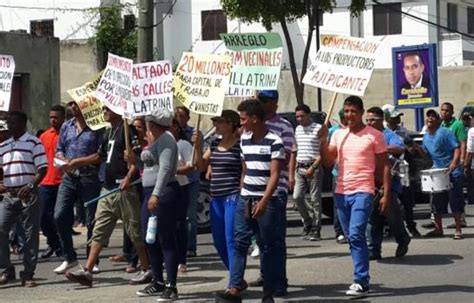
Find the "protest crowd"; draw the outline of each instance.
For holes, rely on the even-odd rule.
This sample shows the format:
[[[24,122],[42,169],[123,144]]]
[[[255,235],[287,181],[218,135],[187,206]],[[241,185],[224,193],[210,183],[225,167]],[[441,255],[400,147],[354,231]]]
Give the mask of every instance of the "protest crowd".
[[[444,237],[442,218],[451,210],[455,241],[463,239],[465,201],[463,191],[465,181],[472,194],[472,155],[474,151],[474,123],[472,113],[461,119],[454,118],[454,105],[445,101],[438,110],[426,111],[422,140],[415,142],[410,131],[402,126],[402,114],[392,105],[364,108],[363,97],[348,94],[336,113],[339,119],[323,123],[313,121],[310,106],[301,103],[295,107],[296,127],[277,113],[280,96],[277,89],[256,90],[254,96],[246,97],[232,109],[224,109],[208,100],[223,98],[225,89],[221,84],[230,78],[230,58],[219,59],[226,68],[216,69],[203,81],[192,81],[188,69],[179,64],[174,80],[167,64],[167,78],[155,93],[171,93],[171,86],[182,103],[174,107],[169,96],[151,102],[150,96],[132,103],[132,108],[141,114],[130,117],[120,100],[129,97],[122,87],[127,80],[115,83],[115,101],[110,102],[112,73],[131,72],[133,62],[110,55],[110,64],[102,76],[78,90],[69,92],[74,99],[65,104],[52,106],[49,113],[49,128],[35,136],[27,131],[28,116],[20,111],[9,111],[7,120],[0,123],[0,166],[2,173],[0,213],[0,286],[16,279],[17,273],[10,260],[11,253],[22,254],[23,270],[18,273],[24,287],[36,287],[35,270],[39,258],[58,261],[50,270],[74,283],[93,288],[95,274],[100,274],[101,253],[107,247],[118,220],[123,221],[123,255],[111,256],[109,262],[127,262],[126,271],[131,274],[130,284],[144,286],[135,293],[140,297],[156,296],[160,302],[179,299],[179,275],[186,272],[188,259],[198,256],[197,227],[197,199],[201,177],[210,180],[210,208],[211,231],[215,248],[228,273],[227,289],[215,294],[215,302],[241,302],[248,287],[263,287],[262,302],[274,302],[274,297],[285,297],[292,282],[288,278],[286,238],[288,201],[294,201],[302,222],[301,241],[321,241],[322,198],[324,170],[333,176],[334,235],[327,235],[350,250],[353,263],[353,278],[345,294],[350,297],[367,297],[370,289],[369,261],[383,258],[382,242],[388,231],[398,244],[394,257],[401,258],[409,252],[410,241],[417,237]],[[444,169],[452,187],[430,194],[432,221],[425,227],[432,229],[423,235],[414,220],[413,210],[415,202],[413,184],[413,159],[426,159],[431,169]],[[207,145],[198,125],[190,126],[191,111],[197,113],[203,109],[209,110],[215,133]],[[83,225],[87,233],[86,261],[80,266],[73,239],[76,225]],[[260,275],[256,281],[245,281],[248,253],[260,257]],[[92,93],[100,102],[92,102],[88,112],[80,100]],[[47,241],[47,248],[39,253],[40,230]],[[184,53],[186,60],[201,60],[198,54]],[[133,72],[135,81],[144,81],[138,69]],[[132,94],[139,97],[140,88]],[[318,76],[308,76],[317,82]]]

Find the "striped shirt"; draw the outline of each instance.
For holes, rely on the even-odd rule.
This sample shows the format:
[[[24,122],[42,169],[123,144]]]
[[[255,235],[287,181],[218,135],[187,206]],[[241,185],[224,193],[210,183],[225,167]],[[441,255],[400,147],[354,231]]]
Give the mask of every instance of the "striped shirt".
[[[271,168],[271,161],[276,159],[279,160],[285,160],[285,150],[282,140],[276,135],[269,131],[261,141],[257,143],[252,142],[252,134],[243,134],[241,137],[241,145],[242,159],[245,161],[246,167],[241,195],[242,197],[253,198],[258,198],[263,197],[270,178]],[[278,196],[278,190],[274,190],[273,196]]]
[[[280,115],[276,114],[272,119],[266,121],[266,124],[269,130],[281,138],[282,142],[283,142],[285,151],[288,156],[288,161],[291,153],[295,144],[295,140],[294,131],[291,123],[284,119]],[[280,178],[278,186],[278,191],[286,193],[288,190],[288,166],[285,162],[280,173]]]
[[[13,137],[0,144],[0,166],[3,170],[4,184],[7,187],[16,187],[23,186],[29,183],[34,183],[36,173],[39,169],[48,167],[48,163],[43,146],[39,139],[28,133],[24,133],[18,140],[14,140]]]
[[[297,162],[304,163],[311,163],[320,156],[320,149],[319,132],[322,126],[322,125],[314,122],[307,126],[297,125],[295,132],[295,137],[297,149],[297,154],[296,158]]]
[[[210,161],[211,169],[211,181],[210,188],[211,196],[222,196],[240,192],[240,185],[242,169],[240,143],[238,140],[230,150],[219,150],[218,147],[222,139],[217,139],[212,142],[210,147],[211,151]]]

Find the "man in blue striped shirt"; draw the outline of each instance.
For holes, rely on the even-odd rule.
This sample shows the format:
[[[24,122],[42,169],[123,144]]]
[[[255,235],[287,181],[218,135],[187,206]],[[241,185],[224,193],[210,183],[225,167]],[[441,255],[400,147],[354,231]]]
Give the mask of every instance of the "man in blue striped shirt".
[[[264,293],[262,302],[272,302],[278,273],[276,265],[279,261],[277,257],[277,248],[276,241],[278,236],[274,228],[282,224],[280,215],[282,206],[279,202],[277,189],[280,172],[285,159],[285,152],[282,140],[266,128],[264,120],[265,116],[261,103],[252,99],[241,102],[238,108],[241,124],[245,132],[241,139],[242,158],[245,164],[245,169],[243,173],[243,186],[241,192],[241,201],[237,205],[234,220],[234,243],[233,270],[228,289],[217,296],[226,300],[239,300],[244,276],[248,248],[250,247],[252,235],[256,234],[262,255],[261,268],[265,278],[263,287]]]

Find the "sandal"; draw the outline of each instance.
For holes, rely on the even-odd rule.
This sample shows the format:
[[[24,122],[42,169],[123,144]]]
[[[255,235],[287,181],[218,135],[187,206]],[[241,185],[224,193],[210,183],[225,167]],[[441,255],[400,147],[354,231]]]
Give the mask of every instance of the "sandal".
[[[460,240],[464,238],[461,232],[455,232],[453,239],[456,240]]]

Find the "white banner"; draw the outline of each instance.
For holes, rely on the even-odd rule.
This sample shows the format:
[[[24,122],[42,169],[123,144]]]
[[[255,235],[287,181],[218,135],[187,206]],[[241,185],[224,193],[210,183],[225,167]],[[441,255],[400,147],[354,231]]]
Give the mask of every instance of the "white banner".
[[[11,96],[13,76],[14,77],[15,64],[13,56],[7,55],[0,55],[0,111],[9,111],[10,102]]]
[[[133,60],[117,56],[110,53],[108,55],[107,65],[99,82],[95,95],[95,97],[104,103],[104,105],[111,109],[114,113],[127,117],[131,117],[132,109],[131,103],[132,99],[132,72]]]
[[[133,83],[132,88],[132,116],[142,116],[150,114],[157,110],[164,109],[173,112],[173,94],[171,90],[172,86],[172,80],[173,74],[171,62],[167,60],[150,62],[133,65],[132,79]]]
[[[376,55],[380,42],[376,40],[370,40],[352,37],[334,36],[324,36],[322,39],[322,46],[313,60],[304,77],[303,83],[329,90],[335,92],[345,94],[363,96],[372,74],[375,65]]]

